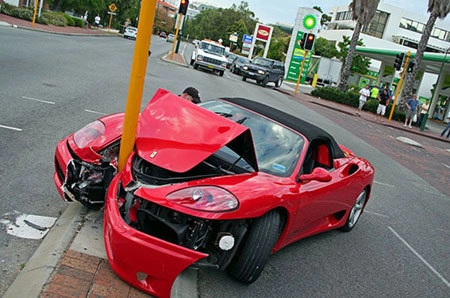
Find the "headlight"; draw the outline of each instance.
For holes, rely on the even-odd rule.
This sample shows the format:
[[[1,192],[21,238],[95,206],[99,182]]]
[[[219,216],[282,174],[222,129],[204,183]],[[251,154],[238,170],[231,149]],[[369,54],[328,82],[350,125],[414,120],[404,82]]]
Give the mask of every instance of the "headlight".
[[[248,70],[248,66],[243,66],[242,69],[247,70]]]
[[[203,56],[199,55],[197,55],[197,60],[202,61],[203,60]]]
[[[168,200],[186,207],[192,209],[209,212],[221,212],[235,210],[238,206],[238,200],[233,194],[221,188],[212,186],[201,186],[199,187],[192,187],[176,191],[167,196]]]
[[[258,70],[258,73],[262,75],[265,75],[265,71],[261,70]]]
[[[227,63],[228,62],[222,62],[221,66],[224,67],[226,67]]]
[[[91,142],[104,134],[105,130],[105,126],[101,121],[97,120],[93,122],[88,124],[84,127],[74,133],[74,141],[76,145],[80,148],[84,148],[85,147]]]

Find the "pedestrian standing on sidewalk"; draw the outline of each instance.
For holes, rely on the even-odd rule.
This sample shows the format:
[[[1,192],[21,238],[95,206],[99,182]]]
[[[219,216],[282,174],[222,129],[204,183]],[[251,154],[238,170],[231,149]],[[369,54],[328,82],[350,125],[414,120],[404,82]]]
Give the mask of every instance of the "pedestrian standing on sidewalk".
[[[386,110],[386,108],[389,104],[389,96],[388,91],[385,87],[382,92],[378,94],[378,101],[379,101],[376,113],[376,117],[375,119],[376,121],[380,120],[382,123]]]
[[[98,13],[94,20],[95,26],[98,30],[99,27],[101,18],[100,17]]]
[[[409,119],[409,123],[408,127],[411,128],[413,127],[411,126],[413,121],[414,115],[416,115],[417,108],[418,104],[417,96],[415,93],[406,103],[407,108],[405,120],[404,125],[406,128],[407,124],[407,123]]]
[[[378,96],[380,92],[379,88],[377,86],[373,86],[370,92],[371,93],[370,97],[372,98],[370,99],[377,100],[378,100]]]
[[[445,137],[444,136],[447,130],[448,132],[446,138],[449,138],[450,134],[450,117],[447,118],[449,121],[444,129],[441,133],[441,137]]]
[[[370,97],[371,93],[370,95],[369,85],[367,84],[366,86],[359,91],[359,96],[360,94],[359,101],[359,105],[356,114],[358,116],[360,116],[360,112],[361,112],[363,107],[366,102],[368,97]]]
[[[428,112],[429,108],[429,100],[426,100],[425,104],[424,104],[420,106],[420,110],[418,122],[418,126],[421,127],[422,122]]]

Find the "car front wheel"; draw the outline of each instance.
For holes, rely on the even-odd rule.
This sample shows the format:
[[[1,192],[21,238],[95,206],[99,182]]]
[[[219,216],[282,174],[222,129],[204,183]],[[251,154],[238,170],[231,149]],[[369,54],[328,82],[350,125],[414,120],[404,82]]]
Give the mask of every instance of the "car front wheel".
[[[341,229],[342,231],[347,232],[351,231],[356,224],[362,213],[364,208],[367,197],[367,191],[365,188],[358,196],[354,204],[349,213],[347,220],[345,224]]]
[[[281,224],[280,212],[272,211],[255,220],[251,226],[246,237],[227,270],[228,274],[235,279],[248,284],[252,283],[257,280],[264,268],[267,261],[271,254],[273,248],[277,241],[280,234]]]
[[[269,80],[268,76],[264,77],[264,78],[261,83],[262,87],[266,87]]]
[[[244,75],[242,78],[242,81],[246,81],[246,77]]]

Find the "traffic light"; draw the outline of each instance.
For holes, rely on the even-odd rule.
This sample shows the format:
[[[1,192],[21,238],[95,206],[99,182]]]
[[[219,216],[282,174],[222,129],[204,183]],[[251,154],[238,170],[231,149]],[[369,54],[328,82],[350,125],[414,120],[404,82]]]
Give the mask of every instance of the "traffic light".
[[[306,38],[308,34],[306,33],[304,33],[302,39],[300,41],[300,45],[301,49],[304,49],[305,45]]]
[[[315,35],[310,33],[308,34],[307,34],[304,46],[304,50],[306,50],[311,51],[313,48],[315,39]]]
[[[396,55],[396,60],[395,58],[394,66],[395,70],[400,71],[400,70],[402,67],[404,56],[406,54],[402,53],[400,53]]]
[[[407,72],[410,73],[412,72],[415,65],[415,63],[411,61],[410,63],[409,61],[407,68]]]
[[[182,0],[180,1],[179,12],[181,14],[186,15],[189,3],[189,1],[187,0]]]

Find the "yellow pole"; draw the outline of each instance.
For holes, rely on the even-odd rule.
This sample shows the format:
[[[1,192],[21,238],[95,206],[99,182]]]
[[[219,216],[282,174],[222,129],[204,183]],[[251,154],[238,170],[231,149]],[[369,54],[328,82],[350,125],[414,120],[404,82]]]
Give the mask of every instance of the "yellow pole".
[[[180,13],[178,17],[177,28],[176,26],[176,31],[173,43],[171,52],[170,59],[171,60],[173,59],[174,49],[177,42],[178,34],[181,23],[181,21],[183,17],[184,16]]]
[[[295,94],[297,94],[303,70],[305,61],[306,59],[307,52],[308,51],[304,50],[304,53],[302,62],[298,78],[296,85],[296,87],[294,93]]]
[[[408,51],[406,57],[403,67],[403,70],[398,84],[396,89],[394,101],[392,106],[388,120],[388,122],[390,122],[392,118],[394,111],[396,107],[396,103],[403,83],[403,81],[406,71],[411,53],[412,52]]]
[[[153,24],[156,8],[156,0],[143,0],[139,16],[138,34],[136,40],[132,65],[131,69],[128,93],[127,102],[125,110],[125,114],[122,137],[119,156],[119,171],[123,169],[126,163],[128,157],[134,148],[138,118],[140,111],[140,106],[143,90],[148,58],[148,53]]]
[[[36,15],[37,13],[39,0],[35,0],[35,4],[33,16],[32,21],[32,27],[34,28],[36,17]]]
[[[112,17],[113,13],[111,11],[110,16],[110,18],[108,26],[108,32],[110,29],[112,21]]]

